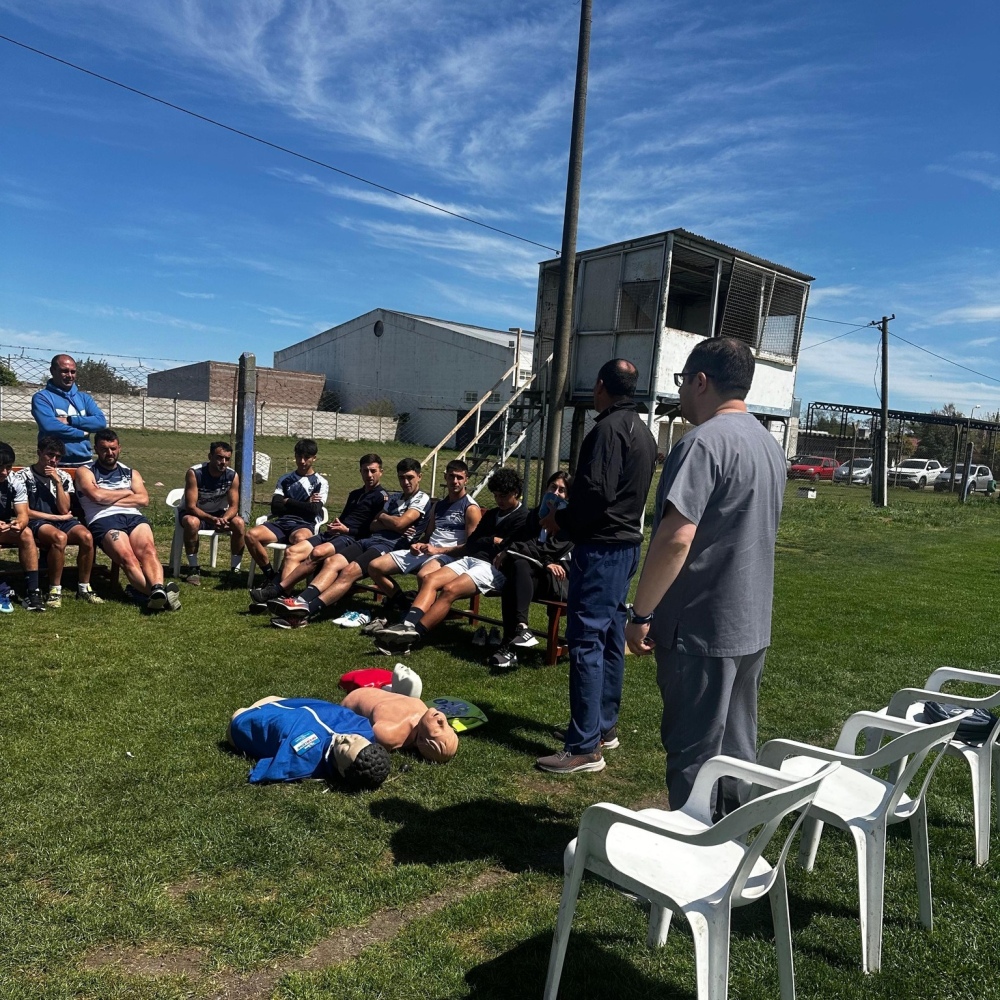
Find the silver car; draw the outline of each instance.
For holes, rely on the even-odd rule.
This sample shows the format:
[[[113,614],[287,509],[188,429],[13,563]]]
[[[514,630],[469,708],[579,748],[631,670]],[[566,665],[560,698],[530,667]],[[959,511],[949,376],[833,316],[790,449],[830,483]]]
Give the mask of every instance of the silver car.
[[[981,465],[972,465],[968,486],[969,492],[987,492],[989,484],[993,479],[993,474],[988,467]],[[951,469],[944,469],[934,485],[935,491],[947,491],[951,490],[952,474]],[[954,475],[955,481],[954,488],[956,492],[960,491],[964,474],[964,464],[956,466]]]
[[[873,461],[871,458],[855,458],[853,464],[853,472],[851,468],[850,461],[846,461],[834,471],[833,483],[847,483],[849,474],[852,484],[871,485]]]

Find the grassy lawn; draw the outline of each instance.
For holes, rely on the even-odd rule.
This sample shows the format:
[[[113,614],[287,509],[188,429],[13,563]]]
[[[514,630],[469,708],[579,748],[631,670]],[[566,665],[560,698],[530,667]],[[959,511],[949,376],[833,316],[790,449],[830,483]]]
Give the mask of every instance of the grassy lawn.
[[[462,737],[459,756],[443,768],[397,754],[390,779],[377,793],[351,796],[316,783],[257,788],[247,785],[248,764],[221,744],[231,711],[270,693],[336,698],[339,674],[360,666],[392,666],[363,637],[325,622],[292,635],[246,614],[246,592],[222,589],[209,573],[201,590],[182,586],[183,611],[151,618],[122,603],[2,617],[5,696],[0,735],[0,996],[1,1000],[220,998],[290,999],[540,997],[561,885],[561,857],[585,805],[601,799],[634,806],[662,803],[664,756],[658,740],[660,698],[651,661],[629,658],[620,730],[622,742],[601,774],[562,778],[533,770],[533,756],[557,748],[548,730],[567,716],[565,665],[490,675],[466,625],[446,623],[435,647],[414,651],[408,661],[424,678],[426,696],[463,696],[484,708],[491,723]],[[849,712],[882,706],[895,689],[919,683],[938,664],[997,669],[1000,502],[979,498],[962,508],[954,498],[893,490],[888,511],[872,510],[865,490],[822,486],[812,502],[788,493],[779,544],[774,637],[760,696],[761,740],[782,735],[830,744]],[[1000,856],[975,869],[969,779],[962,763],[949,758],[940,767],[929,796],[936,928],[920,928],[908,838],[892,834],[888,851],[883,972],[862,977],[853,850],[843,833],[826,833],[814,873],[788,868],[799,997],[1000,998],[1000,959],[993,943]],[[694,997],[693,948],[682,919],[659,953],[644,949],[644,913],[618,893],[586,881],[563,979],[562,997]],[[161,500],[208,444],[198,436],[128,431],[122,456],[141,470],[151,488],[163,554],[169,545],[170,514]],[[767,904],[737,912],[732,946],[731,995],[764,1000],[779,992]],[[337,508],[357,480],[357,458],[369,445],[322,443],[318,468],[332,478],[331,507]],[[34,429],[5,424],[0,436],[30,459]],[[276,474],[292,466],[292,440],[267,441]],[[372,445],[391,467],[407,445]],[[0,569],[15,569],[6,551]]]

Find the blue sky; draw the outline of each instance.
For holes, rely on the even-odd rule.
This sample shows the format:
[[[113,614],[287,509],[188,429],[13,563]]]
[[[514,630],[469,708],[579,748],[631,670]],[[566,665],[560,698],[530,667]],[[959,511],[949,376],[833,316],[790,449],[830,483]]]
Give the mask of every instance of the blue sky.
[[[995,5],[892,0],[822,4],[595,0],[579,248],[680,226],[815,275],[798,382],[800,397],[873,404],[877,333],[869,329],[820,345],[848,329],[822,319],[858,324],[895,312],[894,333],[994,379],[966,372],[893,339],[891,346],[891,406],[1000,410],[1000,144],[998,120],[1000,14]],[[0,228],[0,344],[163,358],[233,360],[246,349],[267,365],[273,351],[378,306],[500,328],[533,326],[537,261],[554,255],[417,206],[220,130],[0,41]],[[559,247],[580,6],[571,2],[474,4],[427,0],[251,0],[233,5],[191,0],[0,0],[0,32],[248,132],[552,247]]]

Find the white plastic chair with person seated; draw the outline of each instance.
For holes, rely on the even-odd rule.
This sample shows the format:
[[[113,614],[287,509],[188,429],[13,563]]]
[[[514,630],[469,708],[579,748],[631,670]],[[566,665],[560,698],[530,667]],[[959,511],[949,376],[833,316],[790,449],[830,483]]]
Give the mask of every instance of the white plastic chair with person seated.
[[[184,547],[183,543],[184,539],[183,530],[180,520],[185,493],[183,488],[169,490],[165,501],[167,506],[174,509],[174,531],[171,545],[170,562],[172,577],[179,577],[181,568],[181,558]],[[220,536],[227,534],[216,530],[203,528],[198,531],[199,538],[210,538],[210,562],[212,570],[216,568]]]
[[[836,763],[802,779],[791,779],[777,771],[720,755],[707,761],[698,772],[691,795],[683,807],[673,811],[648,809],[636,812],[606,802],[590,806],[582,815],[577,838],[568,845],[564,859],[565,879],[549,963],[544,999],[556,1000],[576,902],[584,872],[588,870],[651,902],[647,943],[651,948],[665,944],[673,911],[683,912],[690,924],[695,944],[698,1000],[723,1000],[727,997],[731,909],[770,896],[782,1000],[794,1000],[794,971],[784,862],[801,815],[786,838],[778,859],[772,867],[761,855],[784,817],[793,811],[806,809],[824,780],[839,767]],[[731,776],[771,789],[712,824],[712,790],[719,778]],[[744,840],[748,832],[761,828],[748,847]]]
[[[924,714],[926,702],[943,702],[965,708],[989,710],[1000,706],[1000,675],[946,666],[934,670],[920,688],[902,689],[892,696],[889,705],[877,714],[908,718],[912,722],[929,723]],[[971,743],[955,738],[945,747],[945,753],[965,760],[971,770],[976,848],[976,865],[988,863],[990,853],[991,805],[994,781],[1000,803],[1000,757],[998,742],[1000,736],[1000,717],[980,742]],[[994,693],[985,697],[972,697],[940,692],[948,681],[966,682],[997,688]]]
[[[813,800],[803,826],[798,863],[808,871],[813,868],[824,822],[848,831],[854,840],[857,856],[863,970],[870,973],[880,969],[884,904],[884,875],[887,826],[904,821],[909,822],[915,862],[920,921],[929,929],[933,923],[928,837],[925,793],[945,748],[965,714],[928,726],[869,712],[857,712],[846,721],[833,751],[786,739],[771,740],[759,751],[758,762],[799,779],[836,760],[845,766],[825,780]],[[887,732],[900,734],[872,752],[860,755],[854,753],[859,737],[867,731],[875,731],[878,742]],[[935,754],[914,797],[906,793],[924,762],[931,753]],[[888,768],[889,778],[884,780],[871,772]]]
[[[287,544],[275,541],[267,544],[266,549],[273,553],[272,566],[276,572],[280,570]],[[249,568],[247,587],[252,590],[254,577],[257,567],[256,563],[251,557]],[[329,520],[328,509],[324,505],[321,509],[322,517],[315,531],[319,532],[323,525],[327,524]],[[258,517],[253,524],[257,526],[265,523],[275,515],[265,514]]]

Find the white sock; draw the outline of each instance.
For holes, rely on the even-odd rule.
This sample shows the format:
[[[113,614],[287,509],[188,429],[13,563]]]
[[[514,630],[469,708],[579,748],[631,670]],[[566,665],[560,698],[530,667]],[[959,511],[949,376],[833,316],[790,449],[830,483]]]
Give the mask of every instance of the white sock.
[[[49,593],[54,595],[61,594],[62,589],[61,585],[54,585],[49,587]]]
[[[199,557],[197,552],[193,553],[187,553],[187,560],[189,567],[195,568],[199,568]]]
[[[78,592],[85,593],[91,590],[91,585],[88,583],[78,583]]]
[[[242,560],[242,553],[238,554],[231,554],[231,570],[235,570],[240,568]]]

